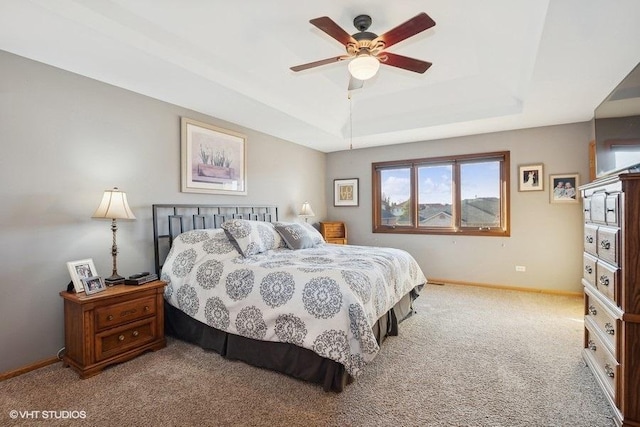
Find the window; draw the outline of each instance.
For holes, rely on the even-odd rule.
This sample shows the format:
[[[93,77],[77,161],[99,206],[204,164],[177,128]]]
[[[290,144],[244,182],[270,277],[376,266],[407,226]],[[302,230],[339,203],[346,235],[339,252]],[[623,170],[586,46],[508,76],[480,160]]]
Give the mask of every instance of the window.
[[[388,233],[446,234],[509,236],[509,172],[510,168],[509,151],[489,153],[372,163],[373,191],[373,232]]]

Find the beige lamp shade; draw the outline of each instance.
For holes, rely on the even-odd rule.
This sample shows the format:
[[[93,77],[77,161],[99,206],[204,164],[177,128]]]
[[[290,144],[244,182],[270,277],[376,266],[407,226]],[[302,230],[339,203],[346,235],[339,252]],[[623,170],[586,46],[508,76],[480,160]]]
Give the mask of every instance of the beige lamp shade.
[[[307,218],[308,217],[313,217],[316,215],[313,211],[309,202],[305,201],[302,206],[300,211],[299,216]]]
[[[128,204],[126,193],[122,192],[115,186],[114,189],[105,191],[101,202],[99,206],[92,216],[92,218],[125,219],[136,219]]]

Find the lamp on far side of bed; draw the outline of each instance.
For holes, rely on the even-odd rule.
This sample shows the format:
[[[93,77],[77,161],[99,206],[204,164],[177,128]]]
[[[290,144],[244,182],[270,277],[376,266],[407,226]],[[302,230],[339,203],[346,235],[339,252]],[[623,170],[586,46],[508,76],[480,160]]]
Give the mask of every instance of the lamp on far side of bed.
[[[114,186],[114,189],[105,191],[101,202],[91,218],[96,218],[111,219],[111,229],[113,234],[112,247],[111,254],[112,252],[113,266],[112,275],[104,280],[109,287],[124,282],[124,278],[117,273],[117,264],[116,260],[118,251],[116,243],[117,219],[136,219],[128,204],[126,194]]]
[[[312,209],[310,203],[307,201],[305,201],[302,206],[300,211],[299,216],[304,218],[306,223],[307,222],[309,217],[313,217],[316,215],[315,214]]]

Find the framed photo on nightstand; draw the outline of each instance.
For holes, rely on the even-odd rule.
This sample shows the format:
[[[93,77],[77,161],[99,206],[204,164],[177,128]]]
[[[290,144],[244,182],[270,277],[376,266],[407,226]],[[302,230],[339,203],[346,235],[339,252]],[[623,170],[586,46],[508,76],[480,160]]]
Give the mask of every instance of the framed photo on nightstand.
[[[94,276],[90,277],[81,279],[86,294],[88,295],[100,292],[106,290],[105,282],[103,281],[102,277],[98,276]]]
[[[85,259],[82,260],[67,262],[67,267],[73,283],[76,294],[84,291],[84,286],[81,280],[85,278],[90,278],[98,275],[94,264],[92,259]]]

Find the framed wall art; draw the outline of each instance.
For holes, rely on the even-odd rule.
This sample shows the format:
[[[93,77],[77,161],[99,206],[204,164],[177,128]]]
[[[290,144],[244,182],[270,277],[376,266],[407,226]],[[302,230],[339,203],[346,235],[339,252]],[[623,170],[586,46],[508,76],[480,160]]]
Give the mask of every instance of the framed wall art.
[[[334,179],[334,206],[359,206],[359,200],[358,188],[359,182],[358,178],[353,178],[349,179]]]
[[[519,166],[518,173],[518,191],[524,192],[529,191],[544,191],[544,185],[543,164],[534,164],[532,165],[527,165]]]
[[[183,117],[181,121],[181,192],[241,195],[247,195],[246,144],[246,136],[239,133],[217,127]]]
[[[556,175],[550,175],[549,180],[549,187],[550,203],[578,203],[579,196],[579,192],[577,188],[579,185],[579,174],[558,174]]]
[[[76,293],[82,292],[84,291],[84,287],[82,279],[93,277],[98,275],[93,261],[92,259],[84,259],[82,260],[67,262],[67,267]]]

